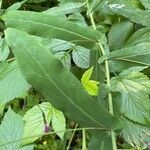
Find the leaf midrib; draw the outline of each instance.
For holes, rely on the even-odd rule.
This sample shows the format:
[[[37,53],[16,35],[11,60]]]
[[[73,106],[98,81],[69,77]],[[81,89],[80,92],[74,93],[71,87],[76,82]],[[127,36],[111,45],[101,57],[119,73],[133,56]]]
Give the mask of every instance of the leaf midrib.
[[[40,68],[48,79],[49,82],[53,84],[56,88],[57,89],[61,92],[59,93],[63,93],[61,94],[64,95],[72,104],[84,114],[89,118],[99,125],[100,126],[104,127],[105,128],[102,124],[98,122],[90,116],[78,106],[75,104],[69,96],[65,94],[61,88],[58,88],[60,87],[56,85],[54,81],[53,83],[53,81],[49,76],[47,73],[42,67],[40,63],[36,58],[34,55],[33,56],[30,50],[26,48],[26,50],[30,53],[32,57],[39,66]]]

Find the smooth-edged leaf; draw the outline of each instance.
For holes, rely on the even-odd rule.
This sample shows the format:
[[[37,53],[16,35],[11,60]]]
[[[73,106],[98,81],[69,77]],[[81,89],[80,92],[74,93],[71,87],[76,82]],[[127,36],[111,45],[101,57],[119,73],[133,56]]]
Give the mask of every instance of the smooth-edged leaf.
[[[88,146],[88,150],[113,150],[112,144],[112,140],[109,132],[103,132],[99,133],[96,137],[94,136],[93,135],[90,141]]]
[[[51,39],[50,41],[48,40],[47,39],[48,43],[47,41],[45,45],[43,42],[45,41],[41,41],[42,45],[43,45],[53,53],[55,53],[68,50],[72,48],[74,45],[74,44],[67,41],[62,40],[58,39]]]
[[[135,8],[131,6],[127,6],[123,3],[122,2],[118,3],[112,2],[108,2],[107,5],[112,12],[118,14],[127,18],[136,23],[140,24],[144,26],[149,26],[150,24],[150,10],[144,10],[137,8]]]
[[[125,45],[126,46],[134,45],[142,42],[150,42],[150,27],[146,27],[138,30],[130,37]]]
[[[58,13],[58,15],[61,14],[59,15],[66,14],[77,13],[83,11],[85,8],[84,9],[85,3],[80,3],[82,2],[78,3],[80,2],[71,2],[69,3],[59,5],[61,6],[51,8],[45,11],[44,13],[52,15],[51,14],[57,15]]]
[[[53,107],[49,104],[51,103],[45,102],[45,103],[41,103],[43,104],[36,105],[29,110],[28,110],[24,116],[23,120],[25,121],[25,126],[24,133],[23,137],[24,137],[23,145],[26,144],[32,143],[33,142],[43,135],[45,132],[45,124],[44,119],[42,113],[43,110],[43,114],[44,113],[47,124],[47,126],[50,122],[52,118],[53,111]]]
[[[150,43],[146,42],[144,42],[132,46],[132,45],[127,47],[121,48],[123,49],[116,50],[103,56],[99,59],[99,63],[100,63],[107,59],[111,61],[110,62],[111,71],[121,71],[130,67],[137,66],[150,66],[150,50],[149,52]]]
[[[121,93],[121,100],[120,98],[121,104],[121,111],[125,116],[134,121],[142,124],[146,125],[150,124],[150,101],[149,97],[150,89],[150,81],[148,77],[142,73],[137,71],[135,71],[141,69],[141,67],[134,67],[134,68],[126,70],[119,74],[119,76],[111,78],[111,87],[113,92],[117,91]]]
[[[85,27],[87,27],[88,26],[86,22],[84,17],[79,13],[76,13],[69,15],[70,16],[66,19],[73,22],[74,22],[79,25]]]
[[[8,56],[10,51],[8,46],[5,40],[5,39],[0,38],[0,61],[5,61],[6,60]]]
[[[89,94],[94,96],[95,94],[95,97],[98,93],[98,88],[99,82],[98,81],[90,80],[91,74],[92,76],[93,68],[92,66],[91,68],[86,71],[83,75],[81,79],[81,82],[84,87]]]
[[[17,2],[6,9],[6,12],[13,10],[17,10],[18,9],[27,1],[29,0],[24,0],[21,2]]]
[[[29,150],[33,150],[34,145],[33,147],[32,145],[30,146],[20,147],[21,142],[23,135],[24,127],[24,123],[22,119],[22,117],[17,114],[16,114],[10,107],[8,111],[4,117],[4,118],[1,125],[0,126],[0,149],[3,150],[25,150],[25,149]]]
[[[24,78],[20,71],[16,62],[16,61],[11,62],[13,63],[7,64],[9,63],[4,63],[0,65],[0,104],[4,104],[14,99],[15,98],[23,96],[29,90],[29,86],[27,82]]]
[[[148,0],[140,0],[143,5],[146,9],[150,9],[150,1]]]
[[[63,40],[70,41],[76,44],[87,47],[88,48],[92,47],[97,41],[101,41],[102,43],[106,43],[106,39],[105,35],[97,31],[91,29],[87,27],[82,27],[70,21],[68,21],[65,19],[60,18],[52,15],[49,15],[42,13],[27,11],[10,11],[4,15],[3,18],[7,27],[15,28],[18,29],[23,30],[29,33],[30,34],[47,38],[58,38]]]
[[[62,139],[63,139],[66,128],[66,121],[64,116],[62,112],[54,108],[53,107],[52,121],[52,126],[57,135]]]
[[[61,61],[64,66],[65,67],[69,69],[71,68],[71,59],[70,54],[69,54],[66,52],[59,52],[55,54],[56,58],[57,58]]]
[[[77,46],[73,48],[72,57],[74,62],[78,67],[87,69],[89,67],[90,61],[90,50],[80,46]]]
[[[144,140],[150,136],[150,128],[147,126],[143,126],[134,122],[131,121],[123,117],[122,118],[122,125],[123,129],[120,134],[121,134],[126,141],[127,142],[131,145],[136,149],[138,147],[142,147],[142,149],[146,149],[147,146],[148,148],[148,141]]]
[[[122,48],[123,46],[127,41],[133,31],[133,23],[129,21],[122,21],[124,22],[120,22],[116,24],[113,26],[112,27],[109,32],[108,37],[108,44],[111,50],[114,50]]]
[[[39,44],[37,40],[31,36],[21,31],[13,29],[7,29],[5,32],[7,41],[9,45],[12,49],[15,55],[20,68],[25,77],[30,84],[37,90],[43,94],[45,98],[50,99],[51,104],[58,109],[62,111],[69,117],[76,121],[80,124],[84,126],[89,126],[109,128],[114,128],[118,123],[120,121],[110,114],[100,105],[99,106],[95,100],[86,92],[81,84],[75,76],[70,72],[62,66],[61,62],[56,58],[46,49],[40,44]],[[28,60],[28,63],[25,62]]]

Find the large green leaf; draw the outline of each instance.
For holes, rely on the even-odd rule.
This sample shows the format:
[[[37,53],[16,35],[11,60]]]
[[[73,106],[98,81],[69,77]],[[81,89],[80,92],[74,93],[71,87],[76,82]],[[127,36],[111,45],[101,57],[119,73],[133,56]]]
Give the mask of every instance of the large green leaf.
[[[113,92],[117,91],[121,93],[121,99],[118,100],[121,101],[121,111],[124,115],[130,119],[135,121],[136,122],[147,125],[150,124],[150,101],[149,97],[150,91],[150,81],[148,77],[142,73],[136,70],[139,70],[143,68],[144,67],[133,67],[120,73],[119,76],[111,78],[111,87]]]
[[[24,135],[24,139],[23,144],[28,144],[33,142],[43,135],[44,135],[46,129],[44,128],[48,128],[51,121],[52,121],[52,125],[55,132],[58,132],[57,134],[63,139],[63,135],[64,135],[66,129],[65,126],[65,119],[62,113],[54,108],[49,102],[44,102],[44,103],[37,105],[36,105],[33,107],[28,111],[26,113],[24,116],[25,124]],[[43,118],[43,114],[44,112],[44,117],[46,118]],[[60,134],[59,131],[64,131],[64,132],[60,132]],[[33,131],[34,129],[34,133]],[[29,138],[30,137],[32,138]]]
[[[127,69],[128,67],[137,66],[150,66],[150,50],[149,52],[150,43],[146,42],[142,42],[132,46],[132,45],[127,47],[121,48],[123,49],[116,50],[101,57],[99,60],[100,63],[107,59],[111,60],[110,61],[111,72],[112,71],[122,71],[123,69]]]
[[[130,37],[125,45],[126,46],[134,45],[139,43],[142,42],[150,42],[150,27],[146,27],[138,30]]]
[[[107,2],[107,7],[113,12],[120,15],[125,17],[129,19],[134,22],[135,22],[144,26],[149,26],[150,24],[150,10],[144,10],[137,8],[131,7],[133,6],[128,6],[122,2],[121,1],[117,3],[113,1],[111,2]]]
[[[55,16],[49,15],[42,13],[33,12],[29,11],[10,11],[3,16],[3,20],[4,20],[7,27],[15,28],[18,29],[23,30],[29,33],[30,34],[48,38],[58,38],[63,40],[70,41],[76,44],[87,47],[88,48],[94,45],[97,41],[102,41],[100,42],[105,43],[106,41],[105,35],[95,30],[93,30],[87,27],[82,27],[74,23],[61,18]]]
[[[133,23],[129,21],[122,21],[124,22],[120,22],[116,24],[113,26],[112,27],[109,32],[108,37],[108,42],[110,43],[108,43],[111,50],[114,50],[122,48],[123,46],[126,42],[130,36],[133,31]]]
[[[50,99],[52,105],[65,113],[71,118],[79,123],[84,126],[88,126],[108,128],[114,128],[118,123],[118,119],[117,119],[106,111],[102,106],[98,105],[96,101],[86,92],[80,82],[66,69],[62,65],[59,60],[54,57],[51,53],[40,44],[39,44],[37,40],[31,36],[21,31],[13,29],[7,29],[5,32],[7,41],[10,47],[12,48],[18,62],[20,68],[22,72],[27,80],[32,86],[43,94],[46,98]]]
[[[24,78],[22,74],[21,74],[17,64],[16,61],[13,62],[9,64],[7,63],[1,63],[0,66],[0,104],[4,104],[14,99],[14,98],[23,96],[29,90],[29,86],[27,82]]]
[[[142,147],[142,149],[146,149],[147,146],[148,148],[148,142],[149,144],[150,140],[148,141],[144,140],[149,137],[150,133],[150,128],[146,126],[141,125],[131,121],[124,117],[122,117],[122,121],[123,131],[122,129],[121,134],[126,141],[127,142],[134,147],[135,147],[136,150],[137,148],[138,147]]]
[[[21,116],[17,115],[10,107],[4,118],[0,127],[0,149],[3,150],[23,150],[27,149],[28,150],[32,150],[34,146],[30,145],[32,146],[26,146],[21,148],[20,146],[23,135],[24,127],[24,123]]]

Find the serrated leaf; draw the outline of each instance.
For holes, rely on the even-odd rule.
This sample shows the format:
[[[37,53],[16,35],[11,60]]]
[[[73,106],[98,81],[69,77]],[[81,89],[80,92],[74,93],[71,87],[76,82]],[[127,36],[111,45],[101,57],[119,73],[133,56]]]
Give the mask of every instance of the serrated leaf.
[[[124,22],[120,22],[116,24],[113,26],[112,27],[109,32],[108,37],[108,44],[111,50],[114,50],[122,48],[123,46],[127,41],[133,31],[133,27],[134,27],[132,22],[128,21],[122,21]]]
[[[109,59],[110,63],[111,70],[112,72],[116,71],[120,71],[119,72],[130,67],[142,65],[140,66],[150,66],[150,50],[149,52],[150,43],[146,42],[144,42],[132,46],[128,46],[118,50],[116,50],[103,56],[99,59],[99,63],[103,62],[104,60]]]
[[[10,51],[8,46],[5,40],[5,39],[0,38],[0,61],[5,61],[6,60],[8,56]]]
[[[77,46],[73,48],[72,57],[74,62],[78,67],[87,69],[89,67],[90,59],[90,50],[83,47]]]
[[[5,63],[0,67],[0,104],[4,104],[14,99],[15,98],[23,96],[29,89],[29,85],[25,79],[24,78],[22,74],[21,74],[17,64],[16,61],[13,61],[13,62],[9,64]]]
[[[3,150],[25,150],[27,148],[28,150],[32,150],[34,146],[31,145],[31,146],[20,147],[21,139],[22,141],[24,127],[24,123],[22,119],[22,117],[17,114],[10,108],[9,109],[4,118],[1,125],[0,126],[0,149]]]
[[[145,142],[145,138],[150,136],[150,130],[148,126],[143,126],[139,124],[133,122],[123,117],[122,116],[122,121],[123,131],[122,129],[121,134],[126,141],[127,142],[135,148],[140,147],[142,147],[142,149],[146,149],[146,148],[148,145],[146,141]]]
[[[150,119],[150,101],[149,97],[150,89],[150,81],[148,77],[142,73],[137,71],[136,72],[136,68],[133,68],[133,70],[129,69],[130,70],[126,70],[121,73],[120,73],[118,77],[113,77],[111,80],[111,87],[113,92],[117,91],[121,93],[121,99],[120,99],[122,103],[121,106],[121,111],[125,116],[134,121],[145,125],[148,125],[150,122],[149,117]],[[138,67],[137,69],[139,69]]]
[[[57,135],[62,139],[63,139],[66,128],[66,121],[64,116],[62,112],[56,109],[53,109],[52,120],[52,126]]]
[[[107,128],[112,128],[117,125],[119,121],[100,105],[99,106],[95,100],[86,92],[81,84],[75,76],[74,76],[66,69],[62,65],[60,61],[56,58],[44,47],[40,44],[39,44],[37,40],[31,36],[21,31],[13,29],[7,29],[5,32],[7,42],[12,49],[16,57],[18,63],[22,72],[29,83],[37,90],[43,94],[45,98],[50,99],[52,105],[58,109],[64,112],[69,117],[76,121],[80,124],[84,126],[95,126]],[[25,62],[28,60],[28,63]],[[93,108],[91,111],[91,107]]]
[[[93,30],[87,27],[83,27],[65,19],[51,15],[49,15],[42,13],[27,11],[10,11],[4,15],[3,18],[7,27],[10,27],[22,30],[28,32],[29,34],[43,37],[48,38],[58,38],[63,40],[70,41],[76,44],[78,44],[87,48],[90,48],[94,46],[97,41],[101,41],[102,43],[106,43],[106,39],[105,35],[95,30]]]
[[[72,68],[71,67],[71,59],[70,54],[69,54],[66,52],[59,52],[55,54],[56,58],[57,58],[61,61],[65,68],[66,67],[68,69]]]
[[[25,145],[23,144],[28,144],[34,142],[36,140],[40,137],[45,133],[45,126],[44,119],[42,114],[42,110],[45,115],[45,118],[48,126],[52,118],[53,114],[53,108],[51,104],[47,102],[44,103],[38,105],[36,105],[26,112],[26,115],[25,113],[23,120],[24,118],[25,123],[24,136],[23,134],[24,140],[22,144]],[[40,134],[41,136],[39,136]]]

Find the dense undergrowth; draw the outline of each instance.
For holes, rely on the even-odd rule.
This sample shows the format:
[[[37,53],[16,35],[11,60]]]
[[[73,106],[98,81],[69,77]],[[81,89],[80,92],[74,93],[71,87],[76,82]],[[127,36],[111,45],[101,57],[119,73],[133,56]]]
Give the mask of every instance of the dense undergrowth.
[[[0,25],[0,96],[0,150],[87,150],[106,150],[127,149],[148,150],[150,147],[150,100],[149,96],[150,92],[150,31],[150,0],[47,0],[1,0],[0,4],[1,8]]]

